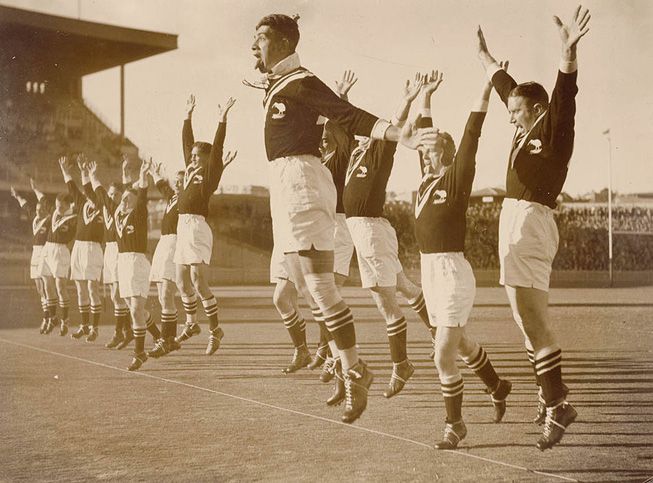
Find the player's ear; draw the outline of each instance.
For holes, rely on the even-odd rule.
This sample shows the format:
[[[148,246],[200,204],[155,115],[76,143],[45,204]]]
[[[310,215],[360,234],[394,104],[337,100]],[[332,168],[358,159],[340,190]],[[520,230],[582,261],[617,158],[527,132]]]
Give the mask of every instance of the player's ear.
[[[538,116],[542,114],[546,109],[541,103],[536,103],[533,105],[533,109]]]

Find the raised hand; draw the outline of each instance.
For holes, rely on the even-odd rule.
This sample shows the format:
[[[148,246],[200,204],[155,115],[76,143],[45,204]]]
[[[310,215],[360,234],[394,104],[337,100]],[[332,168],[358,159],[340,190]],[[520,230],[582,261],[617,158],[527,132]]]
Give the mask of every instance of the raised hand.
[[[151,172],[155,178],[164,178],[164,172],[163,163],[161,162],[154,162],[151,169]]]
[[[230,97],[229,98],[223,108],[222,104],[218,104],[218,115],[219,119],[223,122],[225,122],[229,111],[232,108],[236,101],[234,98]]]
[[[39,190],[38,189],[36,185],[36,183],[33,177],[30,177],[29,180],[31,190],[35,192]]]
[[[509,64],[509,60],[499,61],[499,65],[501,69],[507,72],[508,70]]]
[[[422,91],[427,95],[431,95],[436,91],[443,80],[443,74],[437,70],[433,70],[430,74],[426,74],[424,78],[424,83],[422,87]]]
[[[486,69],[495,62],[495,60],[490,53],[488,49],[484,34],[480,25],[479,25],[477,29],[477,54],[479,59],[483,65]]]
[[[77,165],[80,171],[80,173],[84,173],[87,169],[86,165],[87,163],[87,158],[85,154],[81,153],[77,155],[76,159]]]
[[[16,199],[20,198],[14,186],[12,186],[14,185],[10,186],[10,192],[12,197]]]
[[[196,106],[196,99],[194,95],[192,94],[191,93],[186,103],[186,108],[187,118],[191,120],[193,112]]]
[[[419,93],[424,83],[426,76],[419,73],[416,73],[413,81],[407,80],[404,86],[403,93],[404,98],[407,103],[412,103]]]
[[[59,163],[60,168],[63,174],[69,174],[70,168],[68,160],[69,159],[65,156],[61,156],[58,161]]]
[[[336,91],[340,97],[346,97],[349,91],[357,81],[358,79],[353,71],[347,70],[343,74],[341,81],[336,81]]]
[[[150,170],[153,164],[152,158],[151,157],[148,159],[144,159],[141,164],[140,168],[140,172],[141,178],[145,177]]]
[[[562,44],[563,49],[567,49],[570,50],[575,48],[578,42],[589,30],[588,24],[591,17],[588,9],[579,5],[575,10],[570,20],[567,24],[563,23],[558,16],[554,16],[553,19],[558,29]]]
[[[437,138],[437,134],[438,130],[434,128],[426,128],[418,129],[417,126],[421,118],[421,114],[417,116],[414,122],[407,122],[402,128],[399,140],[402,144],[410,149],[416,150],[419,146],[425,149],[434,149]]]
[[[89,174],[89,176],[95,176],[97,173],[97,165],[96,161],[93,160],[86,163],[86,168]]]
[[[225,168],[234,161],[236,157],[238,152],[234,151],[233,153],[229,151],[223,157],[223,169]]]

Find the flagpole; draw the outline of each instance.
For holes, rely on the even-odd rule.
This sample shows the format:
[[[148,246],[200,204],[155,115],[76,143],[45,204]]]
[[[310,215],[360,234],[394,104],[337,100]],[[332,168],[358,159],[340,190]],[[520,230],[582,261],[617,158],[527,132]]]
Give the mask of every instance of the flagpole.
[[[609,153],[608,160],[608,245],[609,267],[609,275],[610,287],[613,287],[614,280],[613,279],[613,237],[612,214],[612,153],[610,129],[609,128],[602,133],[607,136]]]

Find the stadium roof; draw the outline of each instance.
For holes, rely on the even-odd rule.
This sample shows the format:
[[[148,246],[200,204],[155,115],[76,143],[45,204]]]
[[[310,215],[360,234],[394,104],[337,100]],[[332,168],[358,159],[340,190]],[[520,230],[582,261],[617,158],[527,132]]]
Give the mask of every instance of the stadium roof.
[[[83,76],[172,50],[177,49],[177,35],[171,34],[140,30],[52,15],[4,6],[0,6],[0,43],[16,61],[20,62],[22,56],[31,57],[30,62],[38,61],[42,68],[60,69],[73,75]],[[25,55],[24,48],[29,48],[29,56]]]

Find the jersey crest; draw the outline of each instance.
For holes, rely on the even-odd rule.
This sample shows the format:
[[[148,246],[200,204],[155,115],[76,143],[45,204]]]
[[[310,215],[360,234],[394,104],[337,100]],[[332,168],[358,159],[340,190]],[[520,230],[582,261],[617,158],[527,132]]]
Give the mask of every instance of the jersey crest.
[[[76,214],[71,214],[60,216],[59,217],[56,213],[52,215],[51,228],[53,233],[60,229],[64,232],[69,230],[65,223],[70,220],[76,218]]]
[[[203,170],[202,166],[192,167],[189,166],[186,170],[184,176],[184,189],[188,188],[191,183],[196,184],[201,184],[203,181]]]
[[[284,118],[286,113],[286,105],[281,102],[276,102],[272,104],[272,119],[276,119],[276,120]]]
[[[107,230],[110,230],[114,223],[114,218],[113,216],[107,208],[103,206],[103,218],[105,226]]]
[[[86,201],[82,208],[83,220],[85,225],[89,225],[91,223],[96,220],[96,219],[100,214],[100,212],[92,202]]]
[[[35,217],[33,220],[32,226],[33,230],[33,235],[36,235],[35,236],[39,233],[44,233],[46,229],[45,226],[46,222],[48,221],[48,217],[43,218],[39,220]]]

